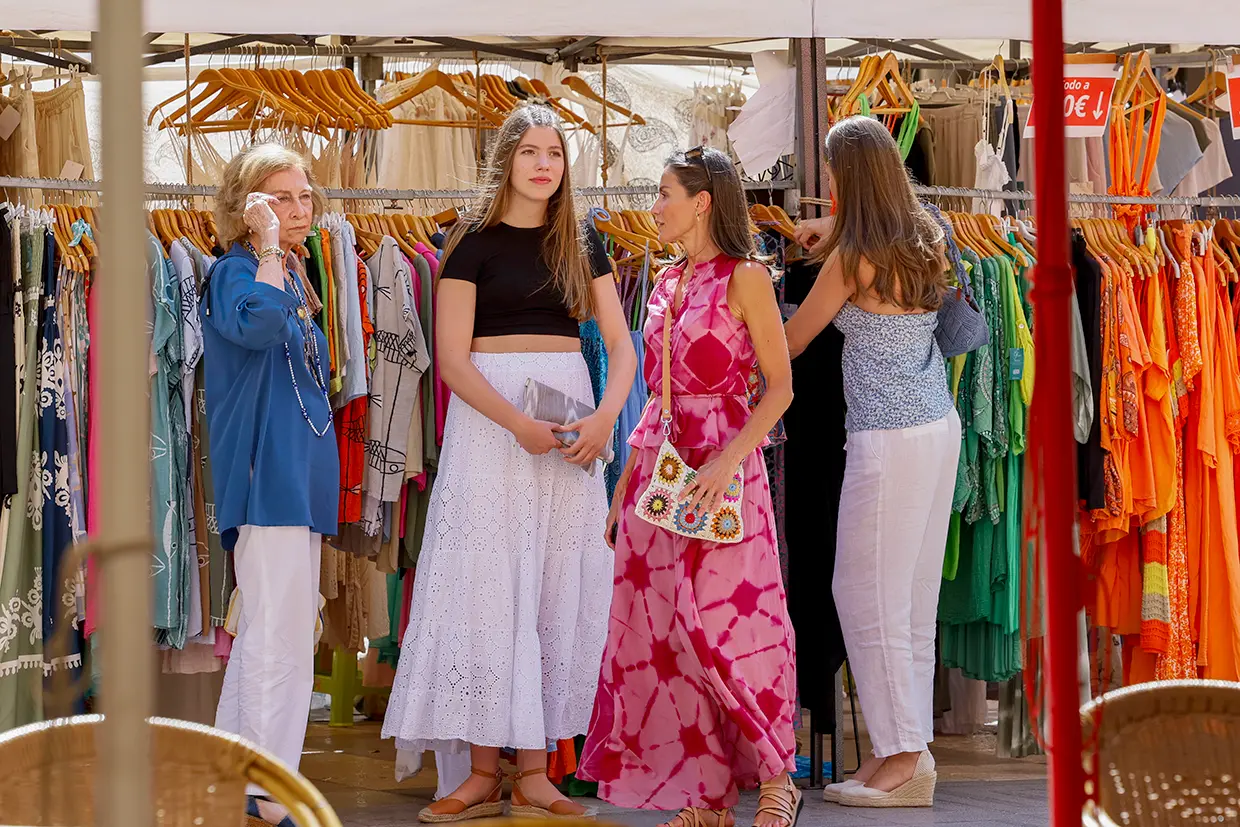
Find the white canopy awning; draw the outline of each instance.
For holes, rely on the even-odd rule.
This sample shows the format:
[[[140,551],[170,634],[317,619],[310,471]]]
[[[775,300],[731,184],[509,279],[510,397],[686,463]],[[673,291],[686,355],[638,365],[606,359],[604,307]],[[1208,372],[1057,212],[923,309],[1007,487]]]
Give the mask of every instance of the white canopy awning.
[[[146,0],[146,30],[167,32],[308,33],[372,36],[478,37],[492,35],[705,38],[863,37],[961,39],[984,38],[1030,40],[1031,16],[1029,0],[766,0],[760,3],[711,0],[626,0],[614,4],[585,0],[538,0],[532,4],[505,0],[356,0],[347,3],[340,0],[212,0],[206,3],[183,0]],[[1240,15],[1233,0],[1182,0],[1171,5],[1155,0],[1067,0],[1064,4],[1065,40],[1172,43],[1240,43]],[[97,0],[0,0],[0,24],[9,29],[77,31],[97,31]]]
[[[993,38],[1028,41],[1032,39],[1032,17],[1030,0],[814,0],[814,32],[817,37],[973,39]],[[1063,0],[1064,41],[1068,42],[1164,43],[1169,44],[1194,43],[1228,44],[1240,42],[1240,7],[1232,0],[1181,0],[1170,4],[1156,0]]]

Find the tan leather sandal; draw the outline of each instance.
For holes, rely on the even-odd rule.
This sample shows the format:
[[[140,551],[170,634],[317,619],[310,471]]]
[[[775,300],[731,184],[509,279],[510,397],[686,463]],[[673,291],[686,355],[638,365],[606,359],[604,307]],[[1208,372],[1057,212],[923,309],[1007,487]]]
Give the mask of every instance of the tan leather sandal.
[[[767,813],[775,816],[785,822],[787,827],[795,827],[804,804],[804,797],[789,776],[784,776],[784,781],[773,780],[760,784],[759,806],[756,815]],[[755,827],[757,826],[755,815]]]
[[[536,768],[517,773],[514,777],[509,815],[515,818],[554,819],[575,819],[592,820],[597,816],[597,810],[585,807],[572,801],[562,800],[553,803],[549,809],[532,804],[521,791],[520,781],[529,777],[546,774],[546,768]]]
[[[674,827],[675,822],[680,821],[680,827],[735,827],[735,823],[728,825],[728,817],[731,813],[730,809],[713,810],[702,808],[686,807],[681,810],[671,820],[660,827]],[[715,819],[713,824],[707,821],[703,814],[713,815]]]
[[[418,817],[419,822],[432,824],[458,822],[481,818],[488,818],[502,816],[504,807],[502,797],[504,775],[498,770],[491,772],[471,766],[471,774],[496,780],[495,787],[481,802],[471,805],[450,796],[433,803],[420,811]]]

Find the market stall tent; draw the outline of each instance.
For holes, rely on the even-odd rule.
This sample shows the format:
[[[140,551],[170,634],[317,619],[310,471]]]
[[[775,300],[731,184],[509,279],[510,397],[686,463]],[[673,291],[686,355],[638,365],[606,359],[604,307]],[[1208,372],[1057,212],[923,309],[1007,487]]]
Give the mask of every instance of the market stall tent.
[[[935,38],[1032,40],[1033,20],[1030,2],[1007,0],[867,0],[863,3],[840,0],[814,0],[813,29],[815,37],[884,38]],[[1226,43],[1240,40],[1240,12],[1231,0],[1186,0],[1171,5],[1145,0],[1066,0],[1063,4],[1063,38],[1065,42],[1104,41],[1124,43]]]
[[[367,0],[362,6],[330,0],[271,1],[219,0],[210,3],[146,0],[144,25],[148,31],[176,32],[234,31],[259,34],[309,32],[365,36],[477,37],[502,33],[525,36],[571,36],[759,39],[795,37],[1008,39],[1029,40],[1033,32],[1030,4],[1011,0],[783,0],[721,3],[716,0],[629,0],[623,3],[581,2],[577,0],[542,0],[534,5],[501,0],[467,0],[449,3],[438,0]],[[1220,43],[1240,32],[1240,16],[1230,0],[1185,0],[1172,6],[1150,0],[1072,0],[1064,5],[1064,36],[1067,41],[1098,41],[1176,43]],[[100,28],[95,0],[0,0],[0,21],[11,29],[90,32]],[[1235,23],[1236,33],[1225,32],[1229,22]]]
[[[721,7],[717,0],[631,0],[618,4],[541,0],[535,9],[503,0],[467,0],[458,3],[375,0],[353,5],[336,0],[175,2],[171,0],[0,0],[0,22],[21,32],[98,31],[98,69],[103,79],[103,163],[109,226],[98,285],[101,465],[99,549],[110,643],[105,643],[101,698],[108,715],[103,731],[100,824],[140,827],[150,823],[150,775],[133,769],[149,765],[149,745],[143,718],[151,704],[149,652],[137,642],[150,638],[150,607],[141,598],[148,569],[149,522],[144,519],[149,483],[144,405],[148,344],[143,326],[132,324],[132,309],[147,288],[142,257],[142,146],[140,86],[145,32],[206,32],[228,30],[267,34],[304,30],[361,36],[480,37],[501,32],[531,36],[725,38],[740,40],[793,37],[978,38],[1034,40],[1034,84],[1043,89],[1061,89],[1063,41],[1226,42],[1240,26],[1233,0],[1183,0],[1172,8],[1146,0],[1031,0],[869,0],[772,0]],[[1038,363],[1045,366],[1032,433],[1033,474],[1045,473],[1043,538],[1047,551],[1047,580],[1057,585],[1048,597],[1047,639],[1050,685],[1052,823],[1060,827],[1079,821],[1084,792],[1075,693],[1075,620],[1080,598],[1071,548],[1074,511],[1071,452],[1055,448],[1071,445],[1068,299],[1070,280],[1061,100],[1048,94],[1035,99],[1038,219],[1043,240],[1035,299],[1039,321]]]

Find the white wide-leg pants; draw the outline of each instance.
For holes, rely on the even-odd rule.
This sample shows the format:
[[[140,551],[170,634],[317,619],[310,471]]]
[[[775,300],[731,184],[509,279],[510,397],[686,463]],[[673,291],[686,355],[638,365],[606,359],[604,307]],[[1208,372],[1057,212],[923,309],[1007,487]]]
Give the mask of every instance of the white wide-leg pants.
[[[847,461],[839,512],[837,552],[833,588],[849,660],[863,715],[877,757],[923,751],[933,739],[933,686],[937,608],[961,437],[961,423],[954,408],[947,417],[932,423],[906,429],[849,433],[847,440]]]
[[[319,608],[321,536],[306,527],[272,527],[242,526],[233,554],[240,605],[238,630],[227,665],[215,723],[216,728],[242,736],[275,755],[294,771],[299,767],[307,726],[314,678],[314,637]],[[261,788],[251,785],[248,795],[265,795]]]

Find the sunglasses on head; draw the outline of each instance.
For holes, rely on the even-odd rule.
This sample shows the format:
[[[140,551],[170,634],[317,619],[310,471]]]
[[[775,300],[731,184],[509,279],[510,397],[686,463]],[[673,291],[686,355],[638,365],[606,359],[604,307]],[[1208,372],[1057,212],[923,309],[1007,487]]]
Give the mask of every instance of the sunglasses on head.
[[[709,186],[713,189],[713,175],[706,158],[704,146],[697,146],[685,152],[685,158],[687,162],[695,164],[700,164],[707,173]]]

